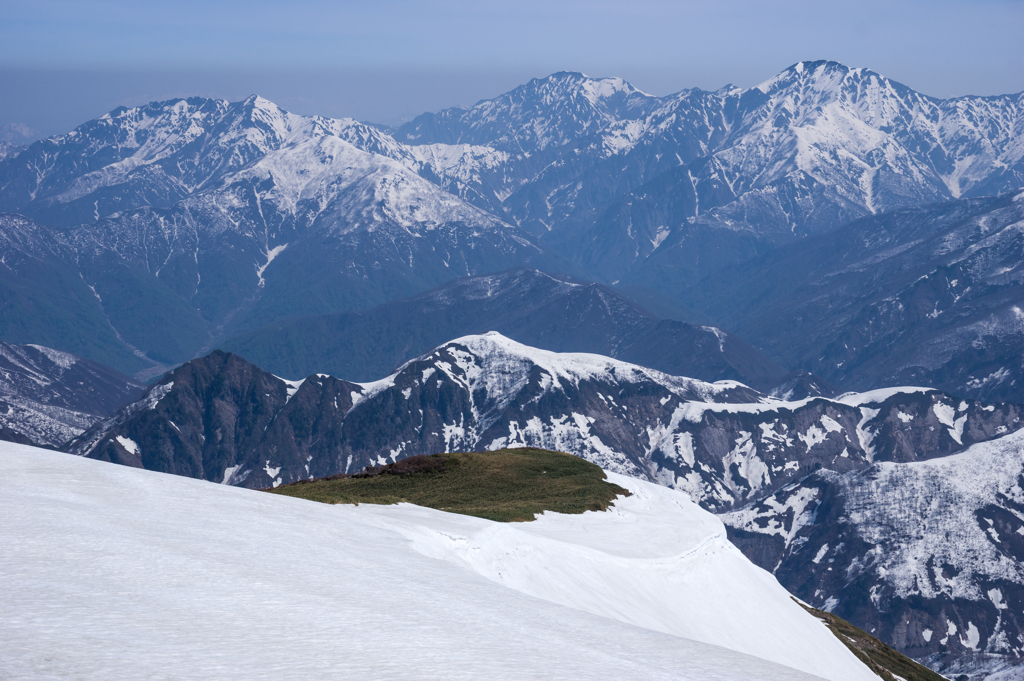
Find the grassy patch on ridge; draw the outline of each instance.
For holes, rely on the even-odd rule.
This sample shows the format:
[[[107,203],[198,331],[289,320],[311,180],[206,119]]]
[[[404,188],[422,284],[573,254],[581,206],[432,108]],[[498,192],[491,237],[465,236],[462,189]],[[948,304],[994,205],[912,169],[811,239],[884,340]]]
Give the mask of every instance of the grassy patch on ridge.
[[[606,510],[618,495],[629,496],[628,491],[607,481],[601,467],[569,454],[539,449],[523,448],[485,452],[451,453],[412,457],[372,471],[368,475],[336,476],[286,485],[267,491],[326,503],[350,503],[393,504],[402,502],[504,522],[531,521],[539,513],[547,510],[562,513],[582,513],[589,510]]]

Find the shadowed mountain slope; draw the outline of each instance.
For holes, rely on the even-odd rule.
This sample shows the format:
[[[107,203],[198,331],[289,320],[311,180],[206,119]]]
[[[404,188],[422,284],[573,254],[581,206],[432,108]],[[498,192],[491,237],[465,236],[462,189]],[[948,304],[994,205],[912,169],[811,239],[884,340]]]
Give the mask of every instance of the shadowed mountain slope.
[[[498,274],[460,279],[424,294],[360,312],[286,320],[228,340],[220,345],[281,376],[297,379],[318,371],[366,382],[391,372],[395,367],[454,337],[495,331],[527,345],[556,352],[590,352],[674,374],[710,381],[736,380],[762,390],[770,390],[784,380],[786,372],[731,334],[713,328],[660,319],[605,286],[529,269],[517,269]]]

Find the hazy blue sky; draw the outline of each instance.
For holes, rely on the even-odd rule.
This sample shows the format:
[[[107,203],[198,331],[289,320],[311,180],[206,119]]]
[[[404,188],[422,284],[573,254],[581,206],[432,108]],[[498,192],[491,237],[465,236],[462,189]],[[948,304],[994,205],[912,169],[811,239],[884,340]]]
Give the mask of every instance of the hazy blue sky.
[[[378,0],[374,2],[234,0],[0,0],[0,125],[19,121],[47,133],[60,132],[118,105],[193,94],[239,99],[256,91],[294,111],[395,123],[421,112],[492,97],[530,78],[561,70],[579,70],[595,76],[618,75],[657,95],[692,87],[715,89],[727,83],[751,87],[800,59],[834,59],[853,66],[867,66],[930,95],[995,94],[1024,90],[1024,0],[905,0],[846,2],[798,0],[736,0],[659,2],[651,0],[517,0],[513,2]]]

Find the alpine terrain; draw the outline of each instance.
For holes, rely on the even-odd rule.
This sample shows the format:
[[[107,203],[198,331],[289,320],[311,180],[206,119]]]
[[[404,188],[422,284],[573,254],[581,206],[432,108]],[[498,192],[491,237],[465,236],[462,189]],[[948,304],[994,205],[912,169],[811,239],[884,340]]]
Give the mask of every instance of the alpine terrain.
[[[0,645],[0,668],[24,676],[119,676],[179,663],[248,679],[341,664],[350,676],[443,677],[442,648],[473,677],[509,676],[503,664],[515,658],[542,677],[864,679],[863,652],[915,658],[934,672],[900,664],[875,671],[885,679],[1024,680],[1024,93],[936,99],[868,69],[804,60],[756,85],[652,95],[619,78],[560,71],[468,106],[425,113],[394,127],[290,112],[257,94],[240,101],[195,97],[121,107],[54,137],[4,137],[0,149],[0,440],[0,457],[10,482],[0,569],[16,595],[0,604],[15,626]],[[505,525],[453,513],[467,504],[434,497],[444,465],[522,465],[534,476],[521,490],[553,489],[558,452],[575,455],[607,494],[576,516],[547,505]],[[387,499],[424,502],[378,508],[337,490],[418,485],[421,464],[437,485]],[[201,618],[195,629],[171,636],[155,615],[171,604]],[[81,612],[101,613],[100,638],[81,646]],[[283,498],[298,490],[322,501],[362,501],[358,508]],[[489,655],[514,641],[538,656]]]

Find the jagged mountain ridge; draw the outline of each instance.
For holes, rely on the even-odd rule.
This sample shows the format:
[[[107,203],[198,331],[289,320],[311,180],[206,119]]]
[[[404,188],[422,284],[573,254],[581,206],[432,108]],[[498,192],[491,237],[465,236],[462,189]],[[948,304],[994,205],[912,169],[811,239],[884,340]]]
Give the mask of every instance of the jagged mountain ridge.
[[[125,371],[152,371],[190,359],[229,329],[245,329],[282,317],[362,308],[435,287],[452,278],[546,261],[543,253],[516,228],[446,192],[414,171],[422,163],[383,133],[357,122],[295,116],[256,96],[236,105],[209,99],[180,100],[113,112],[64,136],[38,142],[0,168],[0,204],[47,221],[33,228],[60,252],[46,263],[59,271],[45,276],[79,278],[95,298],[62,315],[98,317],[105,328],[89,338],[114,335],[119,349],[105,349],[101,360]],[[15,228],[24,219],[11,217],[3,225]],[[88,353],[81,340],[67,349]],[[441,154],[447,164],[459,165],[455,159]]]
[[[189,99],[118,110],[65,135],[36,143],[15,158],[0,162],[0,208],[21,212],[50,224],[83,224],[127,208],[165,208],[276,151],[321,137],[344,139],[365,152],[388,157],[503,220],[514,223],[568,254],[587,276],[598,281],[672,279],[668,261],[686,262],[702,275],[735,260],[707,258],[727,241],[743,255],[769,244],[825,230],[856,217],[936,200],[996,193],[1022,186],[1021,95],[941,100],[925,96],[867,69],[852,69],[834,62],[801,62],[754,89],[688,90],[665,97],[649,96],[617,78],[595,79],[572,73],[557,73],[470,108],[423,115],[390,135],[354,121],[295,116],[258,97],[232,104],[217,100]],[[686,256],[702,241],[703,260]],[[646,263],[655,252],[666,254]]]
[[[98,249],[113,251],[129,263],[163,279],[176,294],[199,309],[204,317],[217,322],[252,298],[256,305],[244,314],[254,324],[292,315],[358,309],[435,286],[455,276],[496,270],[542,258],[541,251],[513,227],[457,199],[388,157],[366,153],[337,137],[322,136],[275,151],[221,181],[220,186],[185,198],[168,209],[143,208],[103,218],[97,225],[77,228],[71,237],[82,252],[94,243]]]
[[[361,385],[317,373],[299,382],[280,379],[235,356],[220,351],[167,373],[140,401],[94,427],[70,446],[73,453],[217,481],[230,480],[252,488],[357,470],[416,454],[530,446],[570,452],[613,470],[684,490],[705,507],[719,510],[765,495],[823,465],[840,471],[859,469],[874,460],[919,460],[951,453],[1021,427],[1016,405],[985,406],[924,389],[885,391],[831,400],[817,397],[790,403],[772,399],[733,381],[710,383],[674,376],[597,355],[548,352],[525,346],[494,332],[453,340],[408,363],[385,379]],[[908,410],[927,416],[910,427],[898,416]]]
[[[359,312],[317,316],[279,322],[222,342],[219,348],[235,353],[277,375],[297,379],[319,371],[364,382],[390,373],[394,368],[453,338],[495,330],[525,345],[556,352],[584,352],[602,355],[676,375],[682,375],[707,381],[736,380],[766,392],[791,379],[785,371],[734,336],[714,328],[658,318],[607,287],[561,275],[520,268],[502,273],[459,279],[426,293]]]
[[[472,168],[495,163],[490,150],[465,145],[412,147],[400,144],[377,128],[353,120],[295,115],[256,94],[241,102],[194,97],[119,108],[68,133],[37,142],[23,149],[18,157],[0,165],[0,209],[22,213],[52,226],[69,227],[94,221],[111,214],[142,207],[167,208],[183,198],[218,185],[226,176],[241,171],[271,153],[327,136],[346,141],[362,151],[397,161],[407,168],[431,177],[459,180]],[[493,153],[498,160],[507,155]]]
[[[638,90],[621,78],[593,79],[577,72],[559,72],[544,78],[536,78],[494,99],[481,101],[469,109],[453,108],[444,110],[436,114],[426,113],[397,128],[395,137],[401,141],[417,145],[426,143],[467,144],[492,147],[510,153],[531,153],[566,144],[604,129],[622,120],[635,120],[649,112],[658,99]]]
[[[267,155],[292,143],[326,135],[341,136],[369,150],[380,151],[387,142],[372,128],[353,121],[299,116],[286,112],[262,97],[254,96],[240,102],[201,98],[178,99],[135,107],[121,107],[68,133],[36,142],[25,149],[16,161],[0,167],[0,202],[6,210],[17,211],[57,226],[75,226],[124,210],[145,206],[166,207]]]
[[[21,441],[15,434],[34,444],[55,447],[65,444],[101,419],[140,397],[145,387],[99,364],[68,353],[37,345],[13,345],[0,342],[0,410],[0,426],[5,432],[0,438]]]
[[[463,140],[512,150],[508,140],[541,136],[531,145],[539,173],[503,201],[518,223],[540,234],[568,230],[567,246],[582,232],[590,239],[610,239],[633,258],[616,259],[609,244],[599,254],[576,256],[610,278],[623,275],[661,246],[711,228],[747,231],[750,244],[821,231],[858,216],[946,198],[991,194],[1022,186],[1022,95],[935,100],[866,69],[852,69],[834,62],[801,62],[753,89],[726,88],[714,93],[691,89],[661,99],[637,92],[616,79],[591,79],[579,74],[556,74],[465,110],[449,110],[421,117],[395,131],[396,139],[410,143]],[[571,121],[547,132],[564,115]]]

